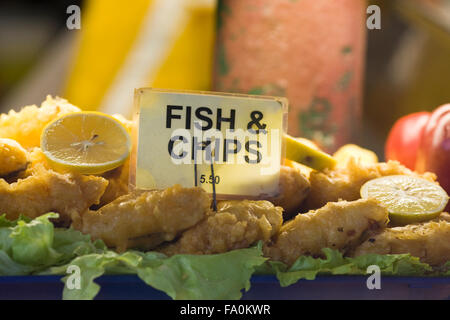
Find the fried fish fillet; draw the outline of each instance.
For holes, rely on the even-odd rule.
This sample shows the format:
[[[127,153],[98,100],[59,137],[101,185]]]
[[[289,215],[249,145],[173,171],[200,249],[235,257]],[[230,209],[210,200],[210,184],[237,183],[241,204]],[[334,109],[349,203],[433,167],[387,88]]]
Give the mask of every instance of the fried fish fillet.
[[[309,192],[310,188],[310,184],[307,178],[301,174],[299,170],[286,166],[282,166],[280,172],[280,195],[274,198],[269,198],[265,199],[273,203],[276,206],[280,206],[285,210],[284,214],[285,218],[289,218],[298,213],[301,205],[307,196]]]
[[[34,105],[25,107],[18,112],[12,110],[7,114],[0,115],[0,137],[12,139],[16,141],[26,149],[39,146],[41,133],[44,127],[51,121],[63,115],[68,113],[80,111],[80,109],[72,105],[65,100],[60,98],[53,98],[47,95],[47,99],[38,107]]]
[[[168,189],[127,194],[102,207],[96,211],[88,211],[82,214],[81,219],[73,224],[74,228],[84,233],[89,234],[95,239],[102,239],[109,247],[116,247],[117,251],[123,251],[134,244],[136,239],[143,237],[155,236],[149,238],[152,245],[158,244],[162,241],[170,241],[181,232],[193,226],[206,217],[211,203],[209,195],[200,188],[183,188],[176,184]]]
[[[423,262],[436,266],[443,264],[450,260],[450,222],[445,220],[438,220],[436,221],[431,221],[418,224],[408,225],[400,227],[388,228],[376,235],[371,237],[355,249],[353,256],[358,256],[369,253],[384,254],[402,254],[409,253],[413,256],[417,257]]]
[[[114,200],[123,195],[127,194],[129,191],[128,185],[129,181],[129,159],[127,159],[124,164],[120,166],[101,175],[105,179],[107,180],[107,186],[105,190],[100,199],[99,206],[102,206]],[[25,178],[31,175],[34,167],[38,166],[42,166],[48,169],[52,169],[49,165],[45,156],[40,148],[33,148],[28,154],[29,163],[25,171],[19,174],[19,178]]]
[[[115,169],[107,172],[101,175],[109,182],[104,194],[101,199],[100,204],[101,206],[106,204],[129,192],[129,181],[130,159],[127,159],[122,165]],[[118,114],[112,116],[120,121],[130,135],[132,132],[133,126],[133,122]]]
[[[301,255],[323,256],[322,248],[330,248],[339,250],[344,252],[363,241],[363,237],[370,231],[370,232],[384,228],[388,221],[388,211],[375,200],[365,200],[361,199],[353,202],[342,201],[338,202],[330,202],[325,206],[315,211],[297,215],[294,219],[284,223],[273,244],[267,244],[264,248],[265,255],[276,261],[281,261],[290,265]]]
[[[113,201],[119,197],[128,193],[129,191],[129,158],[121,166],[105,173],[101,176],[108,180],[108,185],[105,192],[102,196],[100,201],[100,205],[102,206]]]
[[[100,199],[99,206],[102,206],[114,200],[123,195],[127,194],[129,190],[128,186],[129,180],[128,178],[129,174],[129,159],[127,159],[124,164],[120,166],[101,175],[105,179],[107,180],[107,186],[105,190]],[[23,172],[19,174],[19,177],[24,178],[31,175],[34,167],[37,166],[42,166],[48,169],[51,169],[41,149],[39,148],[33,148],[28,154],[29,161],[27,169]]]
[[[342,168],[338,167],[332,170],[327,170],[323,172],[312,172],[310,175],[311,190],[305,202],[305,206],[307,210],[316,209],[324,206],[329,202],[335,202],[339,200],[343,200],[352,201],[360,199],[360,189],[364,183],[370,180],[384,176],[393,175],[416,175],[431,181],[436,181],[436,176],[431,173],[426,173],[420,175],[408,169],[396,161],[392,161],[365,165],[352,158],[350,158],[346,166]]]
[[[20,144],[15,141],[10,139],[0,138],[0,176],[4,177],[10,174],[26,168],[28,160],[28,156],[27,152]]]
[[[442,212],[438,218],[437,216],[437,218],[433,220],[435,221],[439,221],[443,220],[449,222],[450,222],[450,214],[446,212]]]
[[[51,168],[41,148],[37,147],[33,148],[28,151],[28,166],[27,166],[25,171],[21,174],[21,177],[26,177],[32,175],[36,168],[41,169],[45,169],[50,170]]]
[[[222,253],[230,250],[249,247],[260,240],[267,241],[278,232],[282,222],[282,208],[276,207],[271,203],[267,201],[234,200],[232,201],[222,201],[218,203],[217,212],[212,212],[209,217],[194,227],[184,232],[178,241],[163,248],[160,251],[168,255],[179,254],[205,254]]]
[[[76,218],[80,213],[85,211],[92,205],[98,203],[107,185],[107,181],[101,177],[93,176],[87,176],[76,174],[62,174],[45,168],[41,165],[35,165],[29,172],[29,176],[16,182],[10,184],[3,179],[0,179],[0,212],[5,214],[8,219],[17,219],[21,214],[31,218],[34,218],[49,212],[55,212],[60,214],[60,221],[67,223]]]

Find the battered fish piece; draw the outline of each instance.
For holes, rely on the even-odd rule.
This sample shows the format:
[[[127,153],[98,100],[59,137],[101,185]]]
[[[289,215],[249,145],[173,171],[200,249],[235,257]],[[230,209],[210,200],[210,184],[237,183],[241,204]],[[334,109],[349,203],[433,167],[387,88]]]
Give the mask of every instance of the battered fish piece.
[[[100,176],[107,180],[107,186],[103,194],[100,199],[99,206],[102,206],[114,200],[123,195],[127,194],[129,191],[128,185],[129,181],[129,159],[127,159],[124,164],[115,169],[114,169],[103,174]],[[51,169],[44,154],[40,148],[34,148],[28,153],[29,163],[27,169],[23,172],[19,174],[19,178],[25,178],[31,175],[34,167],[38,166],[42,166],[48,169]]]
[[[352,255],[356,257],[361,255],[370,253],[385,254],[395,254],[410,253],[412,256],[417,257],[423,262],[427,263],[433,266],[438,266],[443,264],[450,260],[450,221],[448,221],[448,214],[444,213],[438,218],[431,221],[399,227],[385,229],[383,232],[371,237],[355,249],[355,251]]]
[[[76,174],[61,174],[45,168],[41,165],[36,165],[29,173],[30,175],[24,179],[20,179],[16,182],[9,184],[4,179],[0,179],[0,213],[5,213],[7,218],[12,220],[18,218],[21,214],[31,218],[35,218],[43,214],[50,212],[55,212],[60,214],[60,222],[66,225],[73,219],[77,219],[78,215],[82,212],[86,211],[90,206],[99,202],[101,196],[105,190],[108,182],[104,178],[93,176],[87,176]]]
[[[113,201],[119,197],[124,195],[129,192],[129,159],[127,159],[124,164],[119,167],[115,169],[102,174],[102,178],[103,177],[108,180],[108,185],[100,201],[100,205],[102,206]]]
[[[276,206],[281,206],[284,210],[284,216],[286,219],[292,217],[298,213],[303,202],[307,196],[309,192],[310,188],[310,184],[307,178],[301,174],[299,170],[286,166],[282,166],[280,172],[280,195],[274,198],[269,198],[265,199],[273,203]]]
[[[418,257],[421,261],[429,264],[433,266],[441,265],[450,260],[450,222],[445,220],[432,221],[416,224],[386,229],[379,234],[371,237],[355,249],[353,256],[358,256],[371,253],[380,254],[404,254],[409,253],[413,256]]]
[[[388,219],[388,213],[386,209],[380,205],[376,200],[371,199],[367,200],[361,199],[353,202],[342,201],[329,203],[325,206],[315,211],[297,215],[294,219],[283,224],[277,237],[273,244],[269,244],[264,247],[264,254],[274,260],[284,262],[290,266],[300,255],[323,256],[322,248],[330,248],[339,250],[344,253],[349,249],[359,244],[367,233],[382,229],[387,225]]]
[[[0,177],[4,177],[10,174],[26,168],[28,160],[28,156],[27,152],[20,144],[13,140],[9,139],[0,138]]]
[[[22,177],[26,177],[32,175],[34,171],[37,168],[45,169],[50,170],[51,168],[41,148],[37,147],[35,147],[28,152],[28,161],[29,161],[28,165],[26,169],[22,175]]]
[[[104,194],[101,199],[100,204],[102,206],[108,203],[129,192],[129,181],[130,159],[128,158],[121,166],[115,169],[102,174],[103,177],[109,181],[108,186]],[[133,126],[133,122],[118,114],[112,116],[120,121],[126,129],[131,136]]]
[[[101,195],[99,206],[102,206],[114,200],[123,195],[128,194],[129,190],[128,186],[129,180],[129,159],[127,159],[124,164],[115,169],[114,169],[103,174],[100,176],[107,180],[107,186],[102,196]],[[37,166],[42,166],[47,169],[51,169],[44,154],[40,148],[34,148],[28,153],[29,163],[27,169],[18,175],[21,178],[25,178],[32,175],[33,169]]]
[[[46,100],[42,103],[40,108],[34,105],[25,107],[19,112],[12,110],[7,114],[0,115],[0,137],[12,139],[16,141],[26,149],[40,146],[40,138],[43,128],[51,121],[65,114],[80,111],[80,109],[72,105],[65,100],[60,98],[53,98],[49,95]]]
[[[200,188],[186,188],[176,185],[162,190],[133,193],[122,196],[96,211],[88,211],[82,214],[81,220],[77,221],[73,224],[74,228],[86,234],[90,234],[93,239],[102,239],[109,247],[114,247],[120,252],[124,251],[137,243],[135,239],[148,236],[153,247],[163,241],[173,240],[179,233],[193,226],[203,219],[208,215],[211,201],[209,195]]]
[[[364,183],[370,180],[384,176],[393,175],[413,175],[421,177],[430,181],[436,181],[436,176],[432,173],[426,173],[420,175],[408,169],[396,161],[392,161],[365,165],[352,158],[350,158],[345,167],[341,168],[338,167],[332,170],[327,170],[323,172],[314,171],[310,175],[311,190],[305,202],[306,210],[316,209],[324,206],[329,202],[335,202],[341,200],[353,201],[361,198],[360,193],[360,189]]]
[[[439,221],[443,220],[444,221],[450,222],[450,214],[446,212],[442,212],[439,217],[435,218],[437,219],[432,219],[435,221]]]
[[[282,208],[273,206],[273,204],[267,201],[234,200],[232,201],[222,201],[218,203],[218,211],[213,213],[206,219],[194,227],[184,232],[178,241],[159,250],[167,255],[182,254],[210,254],[226,252],[233,249],[246,248],[254,244],[260,240],[267,241],[279,231],[282,223]]]

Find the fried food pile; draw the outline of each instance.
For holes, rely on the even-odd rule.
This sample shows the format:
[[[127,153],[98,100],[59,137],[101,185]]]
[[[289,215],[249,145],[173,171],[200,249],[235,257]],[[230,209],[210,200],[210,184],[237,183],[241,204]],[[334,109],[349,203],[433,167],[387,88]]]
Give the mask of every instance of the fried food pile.
[[[181,232],[194,226],[209,215],[210,197],[200,188],[184,188],[176,185],[167,189],[127,194],[116,199],[96,211],[87,211],[83,213],[80,220],[75,222],[73,226],[77,229],[96,238],[102,239],[107,245],[116,247],[119,251],[123,251],[132,245],[133,241],[142,237],[152,236],[149,241],[155,246],[160,243],[172,240]]]
[[[115,169],[100,175],[83,175],[71,172],[57,172],[49,165],[40,148],[39,137],[46,124],[62,115],[81,110],[64,100],[48,96],[41,106],[28,106],[17,112],[13,111],[0,116],[0,211],[9,219],[16,219],[21,215],[34,218],[49,212],[57,212],[61,218],[53,222],[61,227],[72,227],[97,239],[120,252],[132,248],[159,251],[169,256],[180,253],[197,254],[220,253],[251,246],[262,240],[264,255],[271,259],[291,264],[301,255],[323,256],[322,248],[337,249],[347,256],[357,256],[368,253],[389,254],[409,253],[434,266],[438,266],[450,260],[450,216],[445,213],[432,221],[400,226],[390,226],[388,212],[382,204],[372,199],[361,199],[360,188],[366,182],[372,179],[390,175],[420,175],[395,162],[362,161],[351,155],[339,155],[339,164],[334,168],[318,172],[287,161],[288,166],[282,166],[280,177],[280,193],[276,197],[258,200],[218,201],[216,211],[211,208],[211,196],[200,188],[184,188],[178,185],[162,190],[128,192],[129,161]],[[130,133],[133,124],[119,115],[114,115]],[[426,173],[419,176],[434,182],[437,177],[432,173]]]

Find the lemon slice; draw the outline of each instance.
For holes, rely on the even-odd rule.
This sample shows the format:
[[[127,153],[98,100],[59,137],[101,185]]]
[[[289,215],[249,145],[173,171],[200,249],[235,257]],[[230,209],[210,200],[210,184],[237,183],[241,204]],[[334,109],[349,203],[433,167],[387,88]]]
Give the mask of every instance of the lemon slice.
[[[76,172],[84,174],[97,174],[105,172],[120,166],[128,157],[131,149],[131,139],[125,127],[117,120],[111,116],[98,112],[75,112],[63,116],[49,123],[44,129],[41,136],[41,148],[44,154],[51,165],[57,169]]]
[[[362,187],[360,192],[363,199],[374,198],[380,201],[387,208],[390,215],[390,220],[395,224],[405,224],[430,220],[438,216],[444,210],[449,198],[446,192],[439,185],[424,179],[412,176],[402,175],[395,175],[391,176],[387,176],[368,181]]]
[[[333,157],[326,153],[316,148],[309,144],[307,144],[300,140],[286,134],[284,137],[286,145],[286,159],[291,160],[297,162],[314,169],[321,171],[327,168],[332,168],[336,165],[336,161]]]

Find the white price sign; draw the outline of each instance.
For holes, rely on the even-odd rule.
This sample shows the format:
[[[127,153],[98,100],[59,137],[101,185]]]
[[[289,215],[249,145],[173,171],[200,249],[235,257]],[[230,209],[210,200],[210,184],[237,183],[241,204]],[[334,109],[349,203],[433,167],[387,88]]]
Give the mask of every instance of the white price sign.
[[[178,183],[185,187],[200,186],[209,192],[215,191],[218,198],[272,196],[278,194],[279,172],[284,153],[282,138],[286,130],[287,100],[283,98],[204,92],[196,92],[174,91],[145,88],[135,90],[135,112],[136,129],[133,156],[136,170],[134,184],[137,189],[156,189],[165,188]]]

